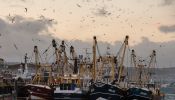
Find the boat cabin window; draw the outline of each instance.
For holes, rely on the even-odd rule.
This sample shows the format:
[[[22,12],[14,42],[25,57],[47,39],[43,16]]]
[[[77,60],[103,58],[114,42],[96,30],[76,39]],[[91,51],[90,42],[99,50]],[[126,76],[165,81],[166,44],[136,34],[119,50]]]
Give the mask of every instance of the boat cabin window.
[[[63,84],[60,84],[60,90],[75,90],[76,84],[72,83],[67,83]]]

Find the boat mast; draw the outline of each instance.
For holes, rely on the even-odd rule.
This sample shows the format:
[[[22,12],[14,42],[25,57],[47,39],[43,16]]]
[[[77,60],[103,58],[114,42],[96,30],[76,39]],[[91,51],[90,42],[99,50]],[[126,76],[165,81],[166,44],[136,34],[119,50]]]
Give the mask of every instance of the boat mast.
[[[52,40],[52,45],[55,50],[56,60],[57,65],[59,62],[58,57],[58,53],[57,49],[58,51],[57,46],[55,39]],[[58,64],[57,66],[57,73],[58,71]]]
[[[124,43],[123,47],[124,45],[123,50],[123,52],[121,57],[121,61],[119,65],[119,71],[118,80],[118,84],[121,80],[121,76],[123,75],[123,71],[124,67],[123,65],[125,54],[126,48],[128,44],[129,35],[128,37],[128,34],[125,38]]]
[[[131,56],[131,60],[133,63],[135,68],[136,67],[137,67],[136,57],[135,52],[135,50],[132,50]]]
[[[78,72],[78,60],[76,55],[75,50],[73,46],[71,46],[70,49],[70,54],[72,57],[73,62],[74,60],[74,69],[73,74],[77,74]]]
[[[110,58],[110,62],[112,63],[112,67],[111,72],[112,70],[112,75],[111,80],[115,80],[115,60],[114,62],[115,57],[111,57],[113,58]]]
[[[25,67],[25,73],[28,73],[28,69],[27,62],[28,57],[27,56],[27,52],[24,57]]]
[[[40,78],[39,71],[40,66],[41,68],[39,61],[39,56],[38,47],[36,46],[34,46],[35,59],[36,73],[35,77],[33,78],[32,83],[36,83],[34,82],[39,83],[40,79],[41,80]]]
[[[153,50],[151,55],[150,56],[150,60],[148,65],[148,69],[147,82],[152,81],[150,80],[152,75],[154,72],[151,71],[151,68],[153,71],[156,66],[156,52],[157,51]]]
[[[94,82],[96,78],[96,47],[97,43],[96,36],[94,36],[93,39],[94,39],[93,46],[93,67],[92,69],[93,77]]]
[[[147,66],[143,64],[145,60],[139,60],[138,68],[139,70],[139,74],[138,72],[139,76],[138,74],[139,77],[138,80],[138,85],[141,87],[144,85],[142,80],[143,78],[142,79],[143,75],[143,72],[145,66]]]
[[[72,73],[68,71],[70,71],[68,64],[68,58],[65,50],[66,46],[65,48],[65,42],[63,40],[62,43],[60,46],[61,53],[65,53],[64,54],[63,62],[64,66],[62,70],[62,75],[64,75],[67,70],[67,73],[65,74],[70,74]],[[61,58],[61,55],[60,56]],[[66,70],[65,71],[65,69],[66,69]]]
[[[132,52],[131,52],[131,64],[133,64],[133,66],[132,67],[134,67],[135,69],[139,66],[137,66],[137,61],[136,61],[136,54],[135,54],[135,50],[132,50]],[[131,81],[136,81],[137,78],[136,77],[137,77],[137,75],[131,75]],[[135,73],[132,71],[132,73]],[[132,76],[133,76],[133,77]],[[135,77],[134,76],[135,76]],[[134,78],[133,78],[134,77]],[[135,80],[134,80],[135,79]]]

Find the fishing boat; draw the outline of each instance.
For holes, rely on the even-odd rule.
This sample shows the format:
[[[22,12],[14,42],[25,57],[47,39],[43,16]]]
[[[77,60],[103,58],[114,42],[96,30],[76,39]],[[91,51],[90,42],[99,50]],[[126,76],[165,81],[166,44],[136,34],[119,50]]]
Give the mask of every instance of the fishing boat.
[[[120,90],[120,87],[115,86],[115,85],[103,83],[104,82],[98,81],[100,82],[96,82],[91,85],[90,88],[89,100],[123,100],[125,93],[121,88]]]
[[[78,84],[79,78],[75,75],[71,75],[73,76],[65,76],[62,78],[63,79],[61,80],[65,82],[62,82],[58,85],[60,86],[57,86],[55,91],[54,92],[54,100],[87,100],[87,94],[85,93],[88,93],[82,90],[82,89]]]
[[[55,87],[55,89],[53,97],[56,100],[86,100],[87,98],[86,92],[84,91],[83,91],[81,83],[82,85],[83,83],[81,76],[80,78],[80,73],[79,66],[80,68],[79,59],[77,57],[73,46],[70,47],[70,53],[71,57],[68,59],[65,49],[66,47],[64,41],[62,41],[62,44],[61,44],[58,49],[55,40],[52,41],[53,44],[52,44],[55,49],[56,56],[57,66],[59,66],[59,71],[55,72],[57,73],[57,82],[54,87]]]
[[[37,99],[38,100],[51,100],[53,97],[53,92],[54,90],[50,87],[46,85],[42,85],[32,84],[27,84],[26,86],[27,90],[29,93],[28,97],[30,98],[28,99],[35,100]]]
[[[119,83],[122,81],[123,67],[123,63],[124,59],[125,51],[128,44],[128,37],[127,35],[121,48],[119,56],[120,54],[121,56],[117,58],[122,58],[117,60],[120,62],[118,62],[116,61],[116,57],[110,56],[103,56],[105,57],[100,56],[98,60],[99,62],[103,62],[102,63],[101,65],[97,63],[96,58],[96,46],[98,50],[98,47],[96,37],[94,37],[93,54],[93,66],[92,70],[93,76],[92,84],[90,86],[89,96],[89,100],[123,100],[125,97],[125,90],[116,83],[116,81]],[[117,72],[115,66],[115,65],[119,64],[119,66],[118,73],[115,72]],[[116,78],[115,79],[117,73],[118,74],[117,78],[117,81]],[[106,63],[107,65],[106,67]],[[99,50],[98,51],[99,53]],[[97,65],[99,66],[96,66]]]
[[[28,69],[27,58],[28,60],[27,54],[26,52],[24,59],[25,63],[24,64],[20,64],[20,68],[18,69],[16,74],[15,74],[13,78],[14,82],[14,87],[16,91],[17,99],[26,98],[28,96],[28,92],[26,87],[25,84],[30,82],[32,78],[31,73],[29,73]]]
[[[131,58],[134,66],[135,66],[137,71],[136,70],[137,75],[133,75],[137,77],[136,78],[135,82],[130,83],[130,87],[127,91],[127,100],[134,100],[132,99],[141,100],[161,100],[160,92],[158,86],[153,81],[151,77],[152,77],[153,71],[150,70],[153,70],[154,70],[155,66],[156,57],[156,53],[154,49],[151,55],[150,54],[151,59],[150,59],[148,67],[146,69],[146,64],[145,62],[147,61],[140,59],[138,60],[136,57],[135,52],[136,51],[132,50]],[[151,68],[152,66],[152,69]]]
[[[134,100],[132,99],[141,100],[152,100],[152,92],[146,88],[132,87],[134,88],[129,88],[127,91],[127,100]]]
[[[14,76],[14,79],[22,78],[24,80],[29,82],[30,80],[31,82],[32,76],[30,71],[29,73],[28,66],[28,61],[27,63],[28,59],[27,52],[24,57],[24,63],[22,63],[20,64],[20,68],[18,69],[18,73],[17,71],[15,78]]]
[[[4,68],[5,66],[4,60],[1,58],[0,59],[0,70],[1,68],[0,73],[0,100],[11,100],[15,99],[15,94],[14,89],[12,85],[12,81],[10,80],[12,80],[12,76],[11,72],[7,70]]]
[[[15,99],[15,96],[13,87],[9,85],[3,77],[3,76],[0,75],[0,100],[11,100]]]
[[[36,73],[32,80],[33,81],[29,84],[26,84],[25,87],[26,91],[27,89],[28,98],[31,100],[39,99],[40,100],[49,100],[53,99],[53,95],[54,89],[52,86],[53,81],[51,73],[51,66],[46,64],[41,65],[39,61],[39,52],[37,46],[34,46],[35,60],[36,69]],[[47,70],[48,68],[48,72]],[[50,72],[49,70],[50,68]]]

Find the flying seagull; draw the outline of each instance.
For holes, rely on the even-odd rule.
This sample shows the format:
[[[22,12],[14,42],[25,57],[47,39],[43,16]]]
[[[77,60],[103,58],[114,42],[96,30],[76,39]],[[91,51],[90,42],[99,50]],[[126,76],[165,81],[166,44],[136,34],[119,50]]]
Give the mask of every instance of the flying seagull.
[[[47,20],[50,21],[54,21],[51,19]]]
[[[16,44],[14,44],[15,49],[18,50],[18,48]]]
[[[27,8],[25,8],[25,12],[27,12]]]
[[[81,8],[81,5],[77,4],[77,6]]]

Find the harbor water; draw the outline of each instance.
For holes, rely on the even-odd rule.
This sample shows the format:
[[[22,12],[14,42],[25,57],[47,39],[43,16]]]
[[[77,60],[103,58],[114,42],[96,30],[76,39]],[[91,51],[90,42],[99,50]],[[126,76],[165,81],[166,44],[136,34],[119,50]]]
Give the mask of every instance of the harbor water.
[[[169,88],[171,87],[167,87],[165,88],[161,88],[161,90],[164,94],[165,92],[165,95],[164,100],[175,100],[175,88],[173,87]]]

